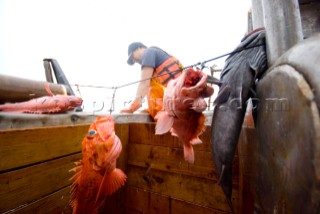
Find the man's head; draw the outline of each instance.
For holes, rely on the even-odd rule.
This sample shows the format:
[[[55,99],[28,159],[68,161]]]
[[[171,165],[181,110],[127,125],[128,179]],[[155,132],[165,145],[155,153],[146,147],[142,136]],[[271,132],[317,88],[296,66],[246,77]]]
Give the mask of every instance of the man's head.
[[[135,42],[131,43],[128,47],[128,58],[127,62],[129,65],[133,65],[135,63],[133,59],[133,55],[134,51],[135,51],[140,48],[147,48],[147,46],[146,46],[140,42]]]

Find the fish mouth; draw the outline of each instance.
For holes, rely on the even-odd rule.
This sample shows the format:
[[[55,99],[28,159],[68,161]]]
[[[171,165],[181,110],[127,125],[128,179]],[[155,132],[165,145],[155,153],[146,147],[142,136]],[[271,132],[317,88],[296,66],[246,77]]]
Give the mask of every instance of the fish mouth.
[[[70,103],[74,106],[81,106],[83,102],[82,98],[77,97],[73,97],[69,99]]]
[[[196,86],[198,82],[202,79],[204,75],[203,74],[200,70],[188,69],[186,72],[186,77],[184,83],[185,86],[189,87]]]

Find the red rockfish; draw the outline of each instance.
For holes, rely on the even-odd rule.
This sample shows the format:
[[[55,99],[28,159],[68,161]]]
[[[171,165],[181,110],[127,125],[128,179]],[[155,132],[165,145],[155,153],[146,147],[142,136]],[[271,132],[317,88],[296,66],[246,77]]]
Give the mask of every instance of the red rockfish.
[[[71,201],[70,201],[74,214],[85,213],[98,213],[99,209],[104,202],[107,196],[113,193],[125,184],[127,177],[122,170],[116,168],[116,161],[122,150],[122,145],[120,140],[115,133],[114,128],[114,122],[112,116],[98,116],[95,122],[91,124],[87,134],[82,141],[82,160],[78,162],[76,167],[71,170],[76,172],[74,176],[70,179],[74,181],[71,188]]]
[[[48,93],[51,96],[45,96],[37,98],[32,99],[28,101],[15,103],[8,103],[1,105],[0,106],[0,112],[25,113],[41,114],[45,114],[65,112],[73,109],[82,105],[83,100],[80,97],[64,95],[54,95],[51,91],[48,84],[45,84],[45,88]]]
[[[192,145],[203,143],[198,137],[205,131],[205,116],[202,112],[206,109],[207,105],[204,99],[205,97],[209,97],[214,93],[214,89],[206,83],[207,79],[207,75],[200,70],[195,70],[191,68],[186,70],[183,74],[176,79],[170,81],[164,93],[163,104],[164,102],[164,110],[159,112],[156,116],[157,122],[155,130],[156,134],[164,134],[170,130],[171,134],[181,139],[184,144],[184,159],[190,163],[194,163],[194,153]]]

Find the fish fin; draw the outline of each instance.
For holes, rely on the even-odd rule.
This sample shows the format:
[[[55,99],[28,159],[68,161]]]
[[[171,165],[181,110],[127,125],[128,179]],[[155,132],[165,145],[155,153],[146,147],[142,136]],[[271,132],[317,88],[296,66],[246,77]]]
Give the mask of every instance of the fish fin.
[[[168,132],[171,128],[173,124],[174,120],[175,119],[171,116],[165,111],[159,111],[156,116],[157,120],[157,123],[155,129],[155,133],[156,135],[160,135]]]
[[[223,104],[224,103],[228,101],[226,100],[228,100],[231,93],[231,88],[228,84],[227,86],[223,87],[219,92],[214,102],[215,105],[219,104]]]
[[[68,180],[73,182],[71,186],[70,193],[70,197],[69,204],[76,209],[76,208],[78,205],[78,203],[76,199],[78,193],[79,185],[79,181],[81,177],[82,167],[83,169],[82,160],[75,162],[76,165],[77,166],[68,171],[71,172],[75,172],[75,174]]]
[[[186,161],[192,164],[194,163],[194,152],[193,148],[191,144],[188,144],[188,145],[184,143],[184,157]]]
[[[231,213],[235,213],[235,212],[232,202],[230,198],[226,197],[227,202],[231,210]]]
[[[223,164],[222,167],[221,173],[219,179],[218,180],[218,184],[221,185],[222,177],[223,177],[225,172],[226,166],[227,165]]]
[[[45,89],[50,96],[54,96],[53,92],[52,92],[48,83],[46,81],[45,85],[44,83]]]
[[[170,131],[171,135],[175,137],[178,137],[179,139],[179,136],[174,128],[171,128]]]
[[[212,96],[214,92],[214,88],[208,85],[207,85],[203,91],[202,94],[203,97],[208,97]]]
[[[121,169],[119,169],[115,168],[111,173],[106,172],[104,175],[96,198],[96,203],[98,203],[102,201],[106,198],[106,196],[110,195],[115,192],[122,186],[125,184],[127,177],[123,172]]]
[[[192,145],[195,145],[202,144],[202,142],[200,138],[198,137],[193,139],[190,141],[191,146]]]
[[[228,170],[226,165],[224,164],[223,163],[220,176],[218,180],[218,184],[222,187],[222,189],[226,196],[227,201],[230,206],[231,209],[233,209],[232,202],[231,204],[232,186],[232,174],[231,176],[232,171],[230,169]]]
[[[206,82],[208,83],[215,84],[219,86],[223,85],[222,84],[222,82],[218,79],[212,76],[208,75],[207,78]]]

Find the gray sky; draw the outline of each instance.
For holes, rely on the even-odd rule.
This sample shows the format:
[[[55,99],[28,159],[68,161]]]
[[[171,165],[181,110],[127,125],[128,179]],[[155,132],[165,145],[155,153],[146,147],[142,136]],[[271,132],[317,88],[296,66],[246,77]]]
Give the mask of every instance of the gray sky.
[[[0,0],[0,73],[15,76],[39,80],[45,80],[42,58],[55,58],[59,63],[71,84],[99,85],[108,86],[118,86],[140,79],[140,69],[138,65],[130,66],[126,64],[128,44],[134,41],[140,41],[149,46],[159,46],[174,55],[186,66],[210,59],[231,51],[238,45],[247,28],[247,13],[251,4],[251,0],[240,1],[236,0],[210,0],[184,1],[164,0],[160,1],[150,0],[120,0],[114,1],[100,0]],[[82,97],[91,105],[93,101],[105,100],[112,95],[113,90],[80,88]],[[116,107],[121,109],[124,100],[132,100],[137,84],[116,91]],[[210,62],[209,67],[213,64],[223,67],[224,59],[218,61]]]

